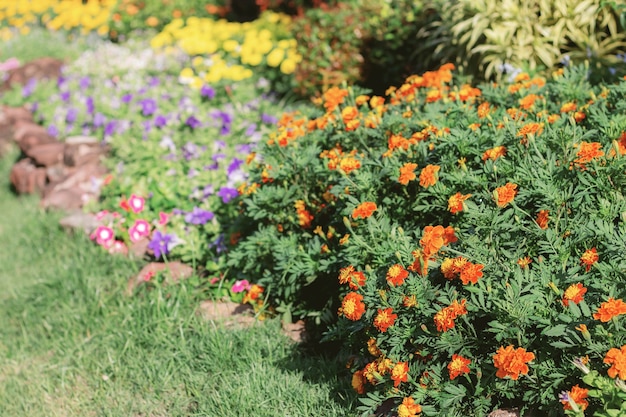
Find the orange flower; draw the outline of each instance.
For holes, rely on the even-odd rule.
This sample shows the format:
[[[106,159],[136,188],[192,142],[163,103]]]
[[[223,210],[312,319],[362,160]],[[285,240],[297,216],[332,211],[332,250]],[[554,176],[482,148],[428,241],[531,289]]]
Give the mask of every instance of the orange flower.
[[[535,94],[529,94],[519,100],[520,107],[527,110],[533,107],[536,100],[541,98],[541,97]]]
[[[594,264],[599,260],[599,256],[595,247],[594,248],[586,250],[583,254],[580,259],[581,265],[585,265],[586,272],[589,272],[593,264]]]
[[[261,286],[257,284],[253,284],[250,288],[246,293],[243,299],[242,303],[246,304],[247,303],[251,301],[259,300],[260,297],[264,290]]]
[[[463,315],[468,313],[465,306],[467,300],[463,300],[460,304],[455,299],[451,305],[443,308],[436,313],[433,319],[438,331],[445,332],[450,329],[455,327],[455,323],[454,321],[458,316]]]
[[[445,231],[442,225],[435,226],[426,226],[424,229],[422,238],[420,240],[420,244],[423,249],[423,253],[426,258],[429,258],[438,252],[441,247],[445,244],[444,235]]]
[[[604,363],[612,365],[607,372],[610,377],[614,378],[618,375],[620,379],[625,380],[626,378],[626,345],[624,345],[619,349],[615,348],[611,348],[607,353],[603,361]]]
[[[463,195],[459,192],[448,198],[448,209],[452,214],[456,214],[464,210],[464,201],[471,197],[471,194]]]
[[[544,229],[544,230],[548,228],[549,215],[549,211],[547,210],[540,210],[537,216],[536,221],[537,225],[542,229]]]
[[[343,315],[350,320],[355,321],[359,320],[365,312],[365,305],[363,302],[363,295],[353,292],[349,292],[344,298],[339,313]]]
[[[473,264],[468,262],[462,269],[460,274],[460,278],[463,284],[466,285],[471,282],[472,284],[476,284],[479,278],[483,276],[482,270],[484,266],[480,264]]]
[[[355,119],[359,116],[359,112],[355,107],[351,106],[346,106],[341,112],[342,118],[345,124],[347,122]]]
[[[455,234],[454,228],[451,226],[447,226],[444,230],[443,235],[444,241],[444,245],[449,245],[449,244],[457,242],[457,238]]]
[[[305,202],[302,200],[297,200],[294,204],[296,211],[298,219],[298,223],[304,228],[310,228],[311,224],[314,219],[313,215],[306,209]]]
[[[408,308],[415,307],[418,305],[415,293],[410,296],[406,296],[406,294],[403,298],[403,305]]]
[[[405,163],[400,169],[400,175],[398,180],[401,184],[406,185],[407,185],[409,181],[416,179],[416,175],[413,171],[417,168],[417,164],[413,163]]]
[[[494,190],[494,198],[495,196],[497,206],[503,208],[513,201],[517,193],[517,185],[509,182],[503,186],[499,187]]]
[[[602,144],[598,142],[587,142],[583,141],[578,145],[579,149],[576,155],[578,158],[574,160],[574,163],[581,165],[583,165],[597,158],[604,156],[604,152],[601,150]]]
[[[517,132],[517,136],[522,136],[522,143],[525,144],[529,135],[531,134],[537,136],[542,133],[543,129],[543,123],[536,123],[527,123]]]
[[[339,284],[348,284],[351,289],[356,290],[362,287],[365,283],[366,278],[363,272],[357,271],[351,266],[345,267],[340,269],[339,280]]]
[[[388,271],[386,277],[388,283],[393,286],[398,286],[403,284],[405,279],[408,277],[408,272],[403,266],[399,264],[394,264],[396,265],[391,266]]]
[[[626,153],[626,132],[623,132],[617,140],[615,141],[615,145],[620,155],[625,155]]]
[[[588,396],[588,389],[584,388],[580,388],[577,383],[577,385],[573,386],[570,391],[567,391],[561,394],[560,399],[561,402],[564,406],[564,410],[572,410],[572,402],[574,403],[583,411],[589,406],[588,402],[586,399]]]
[[[353,156],[347,156],[343,158],[342,158],[339,163],[339,169],[340,169],[347,174],[348,174],[357,169],[361,167],[361,162]]]
[[[355,208],[352,213],[352,217],[355,219],[361,218],[365,219],[370,217],[377,209],[377,205],[373,202],[364,202]]]
[[[374,326],[381,332],[386,332],[394,323],[397,315],[393,313],[393,308],[387,308],[385,309],[378,309],[378,313],[374,320]]]
[[[575,103],[571,102],[566,102],[568,103],[565,103],[561,106],[560,111],[562,113],[566,113],[570,112],[575,111],[577,107]]]
[[[355,372],[352,377],[352,386],[355,391],[359,394],[363,394],[365,391],[365,384],[366,380],[364,375],[363,370],[358,370],[360,371]]]
[[[419,404],[415,404],[413,397],[405,397],[402,402],[398,407],[397,411],[398,417],[417,417],[422,412],[422,408]]]
[[[497,369],[496,376],[502,378],[509,377],[514,380],[518,379],[520,374],[527,374],[529,370],[527,363],[535,359],[534,353],[528,352],[523,348],[514,349],[511,344],[505,348],[501,346],[493,357],[494,365]]]
[[[530,257],[526,256],[526,257],[518,259],[517,264],[521,267],[519,268],[525,269],[529,267],[529,265],[532,261]]]
[[[472,361],[468,359],[453,353],[452,360],[447,367],[449,372],[450,380],[454,380],[457,377],[461,375],[466,374],[470,372],[469,365]]]
[[[484,152],[482,156],[482,160],[485,161],[488,159],[495,161],[497,158],[505,156],[507,151],[506,147],[502,146],[496,146],[496,147],[489,149]]]
[[[335,86],[327,90],[323,95],[324,102],[324,106],[326,109],[327,113],[330,113],[336,109],[339,104],[343,103],[344,97],[349,95],[348,91]]]
[[[369,353],[373,356],[378,357],[382,355],[382,353],[376,344],[376,339],[374,338],[370,338],[367,343]]]
[[[607,301],[601,304],[601,305],[593,316],[594,319],[599,320],[603,322],[607,322],[612,319],[612,318],[622,314],[626,314],[626,304],[620,299],[615,300],[614,298],[610,297]]]
[[[490,105],[488,102],[484,102],[480,104],[477,109],[477,113],[479,118],[484,118],[488,116],[490,111]]]
[[[570,301],[574,302],[575,304],[579,304],[583,299],[584,294],[587,292],[587,288],[584,287],[582,283],[576,283],[578,284],[573,284],[568,287],[565,291],[563,295],[563,299],[562,301],[565,306],[568,306]]]
[[[398,387],[401,382],[408,382],[408,376],[409,368],[407,362],[398,362],[393,368],[391,372],[391,378],[394,382],[394,387]]]
[[[428,165],[420,172],[420,185],[423,187],[427,187],[435,185],[438,179],[437,174],[440,169],[440,167],[436,165]]]

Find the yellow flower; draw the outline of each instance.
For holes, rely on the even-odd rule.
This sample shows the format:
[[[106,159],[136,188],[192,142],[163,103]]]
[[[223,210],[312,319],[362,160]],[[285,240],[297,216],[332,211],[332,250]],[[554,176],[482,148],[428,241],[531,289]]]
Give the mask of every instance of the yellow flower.
[[[281,73],[288,74],[286,75],[291,74],[295,71],[296,67],[296,63],[293,59],[289,58],[288,58],[284,60],[280,66]]]
[[[276,48],[270,52],[267,56],[267,64],[271,67],[278,67],[281,63],[284,57],[284,52],[281,48]]]

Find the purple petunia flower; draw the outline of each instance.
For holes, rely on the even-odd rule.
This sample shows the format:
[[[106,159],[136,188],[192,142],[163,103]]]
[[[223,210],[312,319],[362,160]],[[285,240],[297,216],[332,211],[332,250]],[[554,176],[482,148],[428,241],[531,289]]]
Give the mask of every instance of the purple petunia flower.
[[[157,115],[154,119],[154,121],[153,123],[155,127],[160,128],[164,127],[167,123],[167,119],[165,116],[161,115]]]
[[[176,151],[176,146],[171,137],[167,136],[163,136],[159,144],[162,147],[167,148],[172,152]]]
[[[215,140],[213,144],[213,151],[217,152],[218,151],[225,148],[226,146],[226,142],[222,140]]]
[[[202,126],[202,123],[194,116],[192,115],[188,117],[185,123],[188,126],[192,129],[196,129]]]
[[[90,85],[90,78],[87,76],[80,78],[79,85],[80,89],[85,90],[83,89],[87,89]]]
[[[194,142],[187,142],[182,148],[183,156],[187,161],[198,158],[201,154],[201,150],[198,147]]]
[[[22,97],[26,98],[30,96],[34,91],[37,85],[37,81],[34,77],[28,80],[28,81],[24,86],[22,90]]]
[[[152,239],[148,244],[148,248],[152,250],[156,259],[160,258],[161,256],[169,254],[175,243],[176,235],[172,234],[166,234],[162,232],[158,230],[154,232]]]
[[[76,121],[78,114],[78,113],[77,109],[73,108],[69,108],[66,115],[66,121],[68,124],[72,124]]]
[[[239,195],[238,191],[234,188],[230,187],[221,187],[217,194],[217,196],[218,196],[222,199],[223,203],[228,203]]]
[[[188,179],[189,178],[193,178],[198,175],[198,171],[196,169],[192,168],[190,168],[187,174]]]
[[[107,136],[111,136],[116,131],[117,123],[114,119],[106,124],[104,131],[104,135]]]
[[[203,198],[205,199],[209,197],[210,195],[214,194],[214,187],[212,184],[208,184],[210,185],[205,186],[203,190]]]
[[[69,101],[71,97],[71,92],[69,91],[64,91],[66,92],[62,92],[60,95],[61,100],[65,102],[69,102]]]
[[[209,247],[213,248],[214,247],[216,251],[217,254],[219,254],[226,251],[227,249],[226,245],[225,244],[225,238],[224,234],[220,234],[216,239],[216,240],[210,243]]]
[[[252,151],[253,147],[253,145],[251,144],[238,144],[240,145],[236,145],[235,149],[238,153],[247,155]]]
[[[49,125],[47,131],[48,134],[54,137],[57,137],[59,133],[58,128],[54,125]]]
[[[145,98],[147,99],[140,100],[139,103],[142,107],[142,112],[143,116],[149,116],[155,113],[157,109],[157,104],[155,100],[150,98]]]
[[[227,168],[227,174],[229,175],[238,170],[243,163],[244,161],[240,159],[234,157],[232,161]]]
[[[212,212],[202,209],[198,207],[194,207],[192,211],[186,214],[184,219],[187,223],[195,225],[202,225],[206,223],[214,218],[214,214]]]
[[[275,116],[264,113],[261,116],[261,120],[263,123],[270,124],[276,124],[278,120]]]
[[[126,104],[130,103],[131,100],[132,102],[133,96],[132,94],[126,94],[121,97],[122,102]]]
[[[201,88],[200,93],[201,97],[209,99],[213,99],[215,96],[215,91],[211,86],[207,85],[203,85]]]
[[[86,100],[86,109],[88,114],[93,114],[95,109],[93,97],[89,96]]]
[[[160,85],[160,79],[157,77],[155,76],[150,79],[149,84],[150,87],[155,87],[159,85]]]
[[[214,162],[218,162],[226,158],[226,155],[222,153],[217,153],[212,156],[212,159]]]
[[[94,127],[98,128],[104,126],[107,120],[105,116],[101,113],[100,114],[99,112],[94,115],[93,122]]]

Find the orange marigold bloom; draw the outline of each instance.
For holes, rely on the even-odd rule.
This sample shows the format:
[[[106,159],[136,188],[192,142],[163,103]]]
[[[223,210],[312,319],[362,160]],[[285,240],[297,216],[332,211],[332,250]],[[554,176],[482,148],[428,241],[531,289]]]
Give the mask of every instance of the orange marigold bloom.
[[[488,159],[495,161],[497,159],[506,155],[507,150],[506,147],[502,146],[496,146],[496,147],[489,149],[484,152],[482,156],[482,160],[485,161]]]
[[[615,141],[615,145],[620,155],[625,155],[626,153],[626,132],[623,132],[617,140]]]
[[[355,219],[361,218],[365,219],[370,217],[377,209],[377,205],[373,202],[364,202],[355,208],[352,213],[352,217]]]
[[[388,308],[384,309],[378,309],[378,313],[374,320],[374,326],[381,332],[386,332],[389,327],[393,326],[394,322],[397,317],[397,314],[394,314],[392,308]]]
[[[414,294],[410,296],[406,296],[406,294],[403,298],[403,305],[408,308],[415,307],[418,305],[415,294]]]
[[[401,184],[406,185],[407,185],[409,181],[416,179],[416,175],[413,171],[417,168],[417,164],[413,163],[405,163],[400,169],[400,175],[398,180]]]
[[[605,303],[604,301],[593,316],[594,319],[599,320],[603,322],[609,322],[612,318],[622,314],[626,314],[626,304],[620,299],[615,299],[611,297]]]
[[[407,362],[398,362],[393,368],[391,372],[391,378],[394,382],[394,387],[398,387],[401,382],[408,382],[408,376],[409,368]]]
[[[353,292],[349,292],[344,298],[340,309],[340,313],[350,320],[355,321],[359,320],[365,312],[365,305],[363,302],[363,295]]]
[[[519,259],[518,258],[517,264],[521,267],[519,268],[525,269],[529,267],[529,265],[532,261],[530,257],[527,256]]]
[[[435,185],[438,179],[437,174],[440,169],[440,167],[436,165],[428,165],[420,172],[420,185],[423,187],[427,187]]]
[[[538,135],[543,132],[543,123],[536,123],[532,122],[534,123],[528,123],[523,126],[522,127],[517,133],[517,136],[522,136],[525,140],[529,134]]]
[[[586,272],[589,272],[593,264],[594,264],[599,260],[599,256],[595,247],[594,248],[586,250],[583,254],[580,259],[581,265],[585,265]]]
[[[346,106],[346,107],[342,109],[341,113],[344,123],[348,123],[347,122],[355,119],[359,116],[359,112],[355,107],[351,106]]]
[[[466,300],[462,300],[460,304],[455,299],[450,306],[445,307],[437,312],[433,319],[438,331],[445,332],[450,329],[455,327],[455,323],[454,321],[457,317],[462,315],[467,314],[466,306]]]
[[[494,190],[494,198],[495,196],[497,206],[503,208],[513,201],[517,193],[517,185],[509,182],[503,186],[499,187]]]
[[[371,355],[375,357],[378,357],[382,355],[382,353],[378,347],[377,348],[376,339],[374,338],[370,338],[367,343],[368,347],[368,350]]]
[[[520,107],[527,110],[533,107],[536,100],[541,99],[541,96],[539,96],[535,94],[529,94],[519,100]]]
[[[493,357],[494,365],[497,369],[496,376],[500,378],[509,377],[514,380],[518,379],[520,374],[527,374],[529,370],[527,363],[535,359],[534,353],[528,352],[523,348],[514,349],[512,345],[510,345],[505,348],[501,346]]]
[[[588,389],[584,388],[580,388],[578,384],[563,394],[566,394],[561,398],[561,402],[564,406],[564,410],[573,410],[571,402],[573,402],[583,411],[587,408],[589,404],[586,399],[588,396]]]
[[[311,224],[314,219],[313,215],[307,210],[305,204],[303,200],[297,200],[294,204],[296,211],[298,219],[298,223],[304,228],[310,228]]]
[[[353,374],[352,379],[352,386],[355,391],[359,394],[363,394],[365,391],[365,383],[366,381],[363,370],[359,370]]]
[[[456,277],[456,273],[457,273],[454,267],[454,259],[452,258],[447,258],[441,262],[440,269],[446,279],[453,279]]]
[[[549,215],[549,211],[547,210],[540,210],[537,216],[536,221],[537,225],[542,229],[544,229],[544,230],[548,228]]]
[[[352,156],[347,156],[343,158],[342,158],[340,162],[339,163],[339,169],[340,169],[347,174],[348,174],[357,169],[361,167],[361,163],[359,160]]]
[[[604,363],[612,365],[607,372],[610,377],[614,378],[618,375],[620,379],[625,380],[626,378],[626,345],[624,345],[619,349],[615,348],[611,348],[607,353],[603,361]]]
[[[394,264],[396,265],[391,266],[388,271],[386,277],[388,283],[393,286],[398,286],[403,284],[405,279],[408,277],[408,272],[403,266],[399,264]]]
[[[443,235],[444,241],[444,245],[448,245],[452,243],[458,242],[458,238],[456,237],[454,228],[451,226],[447,226],[444,230]]]
[[[344,98],[349,95],[348,91],[335,86],[327,90],[323,95],[324,102],[324,106],[327,112],[329,113],[335,110],[339,104],[343,103]]]
[[[415,404],[413,397],[405,397],[402,402],[398,407],[397,411],[398,417],[417,417],[422,412],[422,408],[419,404]]]
[[[479,118],[484,118],[488,116],[490,111],[490,105],[488,102],[484,102],[480,104],[477,109],[477,113]]]
[[[562,301],[565,306],[568,306],[570,301],[574,302],[576,304],[580,303],[583,299],[584,294],[587,292],[587,288],[584,287],[582,283],[576,283],[578,284],[573,284],[568,287],[565,291],[563,295],[563,299]]]
[[[471,194],[462,195],[460,191],[448,198],[448,209],[452,214],[456,214],[464,210],[464,201],[471,197]]]
[[[569,102],[565,103],[561,106],[560,111],[562,113],[566,113],[571,112],[576,110],[577,106],[574,102]]]
[[[360,288],[365,284],[366,278],[363,272],[357,271],[351,266],[345,267],[340,269],[339,280],[340,284],[348,284],[351,289],[356,290]]]
[[[469,366],[468,366],[471,362],[471,360],[456,354],[453,354],[451,362],[447,366],[449,372],[450,380],[454,380],[457,377],[461,375],[466,374],[470,372]]]
[[[460,274],[460,278],[463,284],[466,285],[471,282],[472,284],[476,284],[479,278],[483,276],[482,270],[484,266],[480,264],[473,264],[468,262],[462,269]]]
[[[440,224],[436,226],[426,226],[424,229],[422,238],[420,240],[420,244],[423,249],[423,253],[426,258],[429,258],[438,252],[441,247],[445,244],[444,236],[445,230]]]
[[[601,150],[602,144],[598,142],[590,142],[590,143],[583,141],[578,145],[579,149],[576,155],[578,158],[573,161],[578,164],[583,165],[593,160],[604,156],[604,152]]]

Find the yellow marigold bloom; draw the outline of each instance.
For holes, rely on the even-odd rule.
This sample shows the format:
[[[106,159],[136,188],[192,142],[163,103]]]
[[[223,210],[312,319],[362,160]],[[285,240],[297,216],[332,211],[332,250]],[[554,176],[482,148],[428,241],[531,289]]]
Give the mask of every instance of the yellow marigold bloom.
[[[280,71],[285,74],[291,74],[295,71],[297,63],[296,62],[293,58],[288,58],[283,61],[280,66]]]
[[[447,366],[449,373],[450,380],[454,380],[458,376],[469,373],[470,369],[468,365],[472,362],[468,359],[456,354],[453,354],[451,362]]]
[[[527,256],[519,259],[518,259],[517,263],[521,269],[527,269],[532,261],[530,257]]]
[[[363,295],[353,292],[349,292],[344,298],[342,302],[342,305],[338,313],[343,315],[350,320],[355,321],[359,320],[365,312],[365,305],[363,302]]]
[[[389,327],[393,326],[394,322],[397,317],[397,314],[394,314],[392,308],[387,308],[385,309],[378,309],[378,313],[374,320],[374,325],[379,331],[383,333],[387,331]]]
[[[576,304],[580,303],[583,299],[584,294],[587,292],[587,288],[584,287],[582,283],[576,283],[578,284],[573,284],[568,287],[565,291],[563,295],[563,299],[562,301],[565,306],[568,306],[570,301],[574,302]]]
[[[382,353],[378,347],[377,348],[376,339],[374,338],[370,338],[367,343],[368,348],[368,352],[374,357],[378,357],[382,355]]]

